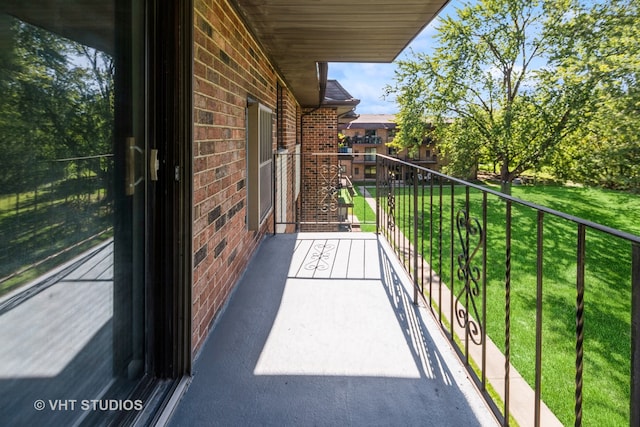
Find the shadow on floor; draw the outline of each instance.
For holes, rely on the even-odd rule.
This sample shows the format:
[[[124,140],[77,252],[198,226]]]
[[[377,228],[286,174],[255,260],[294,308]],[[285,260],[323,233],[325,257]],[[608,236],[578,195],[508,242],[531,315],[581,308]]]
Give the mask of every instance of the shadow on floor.
[[[308,247],[317,247],[330,239],[349,240],[348,233],[339,237],[308,233],[303,235],[277,235],[266,239],[255,256],[224,311],[217,321],[195,363],[193,380],[170,420],[170,426],[217,425],[223,426],[278,425],[412,425],[452,426],[497,425],[444,338],[438,334],[426,311],[412,304],[405,274],[384,245],[372,233],[369,238],[376,239],[377,253],[367,253],[368,265],[377,267],[379,277],[355,278],[301,278],[289,275],[292,260],[302,255],[294,252],[302,239],[318,240]],[[317,260],[318,254],[311,251],[303,255]]]

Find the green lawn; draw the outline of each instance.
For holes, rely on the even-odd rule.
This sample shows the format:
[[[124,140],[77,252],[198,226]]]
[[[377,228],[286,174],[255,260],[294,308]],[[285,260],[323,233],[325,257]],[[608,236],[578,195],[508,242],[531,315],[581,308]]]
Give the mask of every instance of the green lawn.
[[[104,189],[94,188],[70,189],[61,185],[45,187],[38,192],[21,193],[19,199],[14,195],[0,195],[0,264],[0,296],[27,283],[82,252],[99,242],[112,236],[112,211],[110,203],[106,199]]]
[[[629,244],[593,230],[587,230],[583,420],[585,425],[600,426],[629,425],[630,331],[631,296],[630,291],[631,249]],[[576,260],[576,244],[577,226],[567,221],[546,214],[544,224],[543,371],[542,398],[565,425],[574,424]],[[536,283],[536,212],[514,204],[511,255],[511,342],[512,362],[530,384],[534,383]],[[513,186],[513,196],[636,234],[640,234],[640,196],[598,189],[555,186]],[[492,340],[504,351],[505,321],[505,203],[490,195],[487,210],[487,331]],[[432,199],[428,191],[418,200],[420,224],[419,237],[425,239],[424,256],[447,284],[451,284],[450,248],[453,240],[455,256],[462,251],[456,230],[451,232],[450,217],[451,187],[444,187],[442,193],[442,245],[439,245],[440,191],[435,187],[433,211],[428,208]],[[481,220],[481,192],[472,190],[469,197],[471,215]],[[465,207],[465,194],[462,186],[453,189],[456,211]],[[409,199],[401,193],[396,198],[396,213],[404,212],[404,205]],[[414,219],[410,217],[397,219],[397,223],[406,234]],[[454,267],[454,289],[460,289],[461,283],[456,276],[457,263]],[[443,266],[438,265],[440,247],[443,255]],[[475,257],[475,265],[480,266],[481,253]]]
[[[361,231],[366,232],[376,232],[376,213],[372,210],[359,190],[359,186],[354,186],[355,194],[353,198],[354,207],[353,208],[353,212],[360,222]]]

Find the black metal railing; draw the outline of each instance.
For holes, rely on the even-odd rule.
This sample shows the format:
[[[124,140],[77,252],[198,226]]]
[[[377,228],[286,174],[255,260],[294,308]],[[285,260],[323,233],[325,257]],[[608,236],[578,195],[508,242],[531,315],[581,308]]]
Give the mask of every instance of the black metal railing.
[[[381,144],[384,142],[383,141],[382,137],[376,136],[354,136],[350,137],[347,137],[350,144]]]
[[[353,164],[359,158],[363,158],[365,154],[351,153],[320,153],[306,154],[282,152],[275,154],[276,169],[274,183],[275,210],[274,221],[274,231],[364,231],[375,232],[375,202],[372,196],[366,192],[363,181],[366,177],[365,170],[360,166],[360,181],[354,174]],[[298,198],[301,202],[297,203]]]
[[[583,418],[593,424],[600,407],[611,422],[640,425],[640,242],[640,237],[504,194],[487,187],[470,183],[387,156],[378,156],[376,189],[378,230],[391,244],[414,282],[415,302],[429,305],[497,415],[508,425],[512,417],[521,424],[540,426],[559,421],[564,424],[583,425]],[[592,397],[595,387],[617,388],[608,402]],[[513,394],[517,393],[519,402],[530,391],[530,401],[524,405],[514,403]],[[529,382],[523,393],[519,373]],[[566,387],[570,380],[574,386],[562,391],[554,389]],[[606,295],[617,302],[608,305]],[[496,353],[504,362],[496,365]]]
[[[374,209],[365,222],[388,240],[413,281],[415,302],[430,308],[498,418],[507,426],[514,420],[522,425],[584,424],[617,424],[640,425],[640,273],[640,237],[504,194],[487,186],[474,184],[388,156],[376,155],[375,182],[351,180],[355,155],[321,154],[296,155],[282,154],[300,167],[300,191],[294,221],[296,230],[321,231],[324,222],[332,227],[344,224],[338,213],[346,176],[350,178],[356,199],[362,195],[362,204]],[[276,173],[276,200],[283,190],[278,188],[287,175],[281,170]],[[594,395],[597,388],[609,389],[606,397]],[[350,206],[351,219],[359,209]]]
[[[100,155],[59,159],[34,163],[30,169],[21,171],[12,178],[11,186],[0,190],[0,296],[29,282],[34,275],[44,273],[76,254],[86,250],[86,246],[95,241],[99,242],[112,235],[113,196],[110,192],[113,154]]]

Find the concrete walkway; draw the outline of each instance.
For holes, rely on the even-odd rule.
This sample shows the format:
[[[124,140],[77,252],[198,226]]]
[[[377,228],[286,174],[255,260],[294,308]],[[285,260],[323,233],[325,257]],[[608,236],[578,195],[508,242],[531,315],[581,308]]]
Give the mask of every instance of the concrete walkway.
[[[218,319],[194,365],[194,377],[169,422],[171,426],[215,425],[220,426],[391,426],[493,426],[497,423],[428,311],[412,304],[410,282],[383,240],[370,233],[306,234],[269,236],[262,244],[224,311]]]

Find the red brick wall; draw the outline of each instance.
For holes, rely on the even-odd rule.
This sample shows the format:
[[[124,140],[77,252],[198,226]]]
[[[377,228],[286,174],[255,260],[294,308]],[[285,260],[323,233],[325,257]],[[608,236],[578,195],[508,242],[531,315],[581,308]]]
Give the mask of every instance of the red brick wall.
[[[194,264],[193,279],[192,341],[194,352],[199,349],[214,319],[242,273],[265,232],[270,231],[273,223],[270,215],[259,232],[248,231],[245,223],[246,213],[246,152],[245,109],[249,95],[275,111],[277,104],[277,73],[230,5],[225,0],[196,0],[194,14],[194,129],[193,160],[194,164],[193,191],[193,260]],[[286,145],[295,146],[296,132],[296,102],[285,87],[282,91],[288,102]],[[276,127],[274,122],[274,151],[276,148]]]

